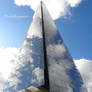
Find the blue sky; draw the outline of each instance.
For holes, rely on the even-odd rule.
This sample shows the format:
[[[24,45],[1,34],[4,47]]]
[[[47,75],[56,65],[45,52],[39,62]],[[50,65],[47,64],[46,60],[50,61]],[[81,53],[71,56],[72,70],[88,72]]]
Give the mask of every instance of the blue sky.
[[[88,59],[92,59],[91,52],[92,54],[92,40],[91,42],[92,36],[92,11],[91,13],[92,5],[92,1],[90,0],[87,1],[85,0],[76,8],[71,9],[71,16],[67,16],[66,18],[62,17],[56,20],[55,21],[56,25],[59,30],[59,31],[63,38],[65,43],[67,46],[70,52],[73,57],[73,58],[77,59],[84,58]],[[0,47],[5,47],[3,48],[12,47],[20,48],[25,36],[30,24],[31,23],[34,12],[29,6],[17,6],[15,5],[13,0],[0,0]],[[24,18],[8,17],[11,16],[27,16]]]
[[[21,45],[25,35],[26,31],[27,31],[31,21],[32,21],[33,11],[28,7],[16,7],[18,6],[14,5],[14,1],[13,0],[9,0],[5,1],[6,0],[1,0],[0,3],[0,12],[1,10],[0,15],[0,47],[6,47],[4,48],[11,47],[15,47],[20,48]],[[14,15],[19,16],[31,16],[27,18],[10,18],[6,16],[16,16]]]
[[[79,58],[83,58],[81,57],[85,58],[90,59],[92,60],[92,14],[91,10],[92,8],[92,1],[90,0],[86,1],[83,1],[79,6],[79,7],[72,9],[72,16],[68,19],[62,19],[62,18],[56,21],[57,26],[60,31],[61,29],[60,33],[61,33],[63,38],[73,57],[74,58],[78,59]]]

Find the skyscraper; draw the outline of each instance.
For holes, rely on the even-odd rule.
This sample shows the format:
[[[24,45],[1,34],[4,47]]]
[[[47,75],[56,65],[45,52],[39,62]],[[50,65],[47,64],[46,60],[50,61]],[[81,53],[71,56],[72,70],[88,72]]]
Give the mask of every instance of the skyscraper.
[[[79,72],[78,71],[75,66],[73,60],[66,47],[56,27],[56,26],[46,8],[43,2],[41,2],[33,18],[33,20],[26,36],[21,49],[20,50],[19,55],[16,61],[15,62],[15,66],[7,82],[3,92],[16,92],[22,89],[24,89],[31,86],[35,86],[37,87],[41,86],[45,88],[50,90],[50,92],[87,92],[87,91],[84,84]]]

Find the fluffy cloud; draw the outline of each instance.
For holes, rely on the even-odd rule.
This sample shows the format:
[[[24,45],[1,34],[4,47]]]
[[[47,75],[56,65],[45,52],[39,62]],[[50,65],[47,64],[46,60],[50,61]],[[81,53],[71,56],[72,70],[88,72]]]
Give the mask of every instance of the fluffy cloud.
[[[12,66],[13,62],[15,59],[18,53],[18,49],[16,48],[0,48],[0,73],[2,73],[6,80],[7,78],[9,75],[9,74],[11,71]]]
[[[77,67],[80,72],[83,79],[86,84],[86,86],[88,90],[88,92],[92,92],[92,60],[82,59],[78,59],[80,60],[74,60],[75,63]]]
[[[34,82],[32,83],[37,82],[40,84],[44,78],[43,75],[44,75],[43,71],[44,70],[38,67],[37,67],[33,70],[32,74],[33,72],[33,75],[37,78],[32,79],[31,82]]]
[[[83,0],[67,0],[69,4],[71,7],[75,7],[79,5],[82,1]]]
[[[65,16],[66,14],[70,14],[70,8],[73,8],[78,6],[82,1],[83,0],[43,0],[47,7],[50,13],[54,20],[55,19],[56,19],[62,16]],[[30,6],[30,8],[31,8],[35,11],[37,7],[41,0],[14,0],[14,3],[19,6]]]
[[[5,83],[5,82],[9,76],[9,75],[11,71],[12,66],[13,68],[13,62],[15,59],[18,53],[18,49],[17,48],[13,48],[9,47],[10,48],[0,48],[0,92],[2,92],[3,87]]]

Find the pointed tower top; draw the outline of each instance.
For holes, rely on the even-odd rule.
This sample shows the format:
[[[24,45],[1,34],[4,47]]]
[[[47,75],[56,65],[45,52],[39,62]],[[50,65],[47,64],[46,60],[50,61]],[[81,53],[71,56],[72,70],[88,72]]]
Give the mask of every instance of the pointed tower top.
[[[50,92],[62,92],[60,91],[67,92],[87,92],[85,87],[83,83],[83,81],[80,75],[80,74],[76,68],[76,67],[74,64],[73,60],[66,47],[58,31],[57,30],[56,26],[51,17],[42,0],[41,1],[40,5],[36,12],[33,20],[26,36],[23,44],[19,53],[18,60],[14,62],[16,62],[16,64],[14,70],[8,80],[3,91],[4,92],[16,92],[19,90],[26,88],[30,86],[35,86],[37,87],[43,85],[46,87],[44,88],[49,88],[50,90]],[[44,73],[43,71],[44,69]]]

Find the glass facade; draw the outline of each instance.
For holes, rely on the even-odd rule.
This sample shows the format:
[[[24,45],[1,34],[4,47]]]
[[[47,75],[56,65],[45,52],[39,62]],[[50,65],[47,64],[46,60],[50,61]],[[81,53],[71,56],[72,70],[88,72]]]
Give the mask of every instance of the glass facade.
[[[56,26],[48,12],[48,11],[45,6],[46,5],[42,4],[43,9],[43,13],[44,27],[45,37],[46,41],[44,42],[46,42],[47,58],[49,73],[50,88],[50,92],[87,92],[87,91],[84,85],[81,77],[79,73],[74,64],[73,60],[66,47],[56,27]]]
[[[44,81],[42,80],[44,80],[43,71],[43,49],[42,28],[42,23],[41,10],[41,6],[39,6],[39,7],[33,18],[33,20],[29,29],[22,45],[21,49],[20,49],[18,57],[16,61],[15,62],[15,66],[12,72],[11,73],[10,77],[8,79],[4,88],[4,91],[2,92],[17,92],[19,90],[32,86],[38,86],[43,85]]]

